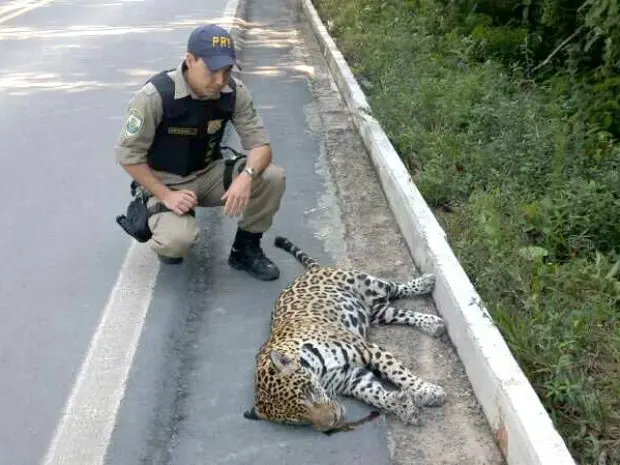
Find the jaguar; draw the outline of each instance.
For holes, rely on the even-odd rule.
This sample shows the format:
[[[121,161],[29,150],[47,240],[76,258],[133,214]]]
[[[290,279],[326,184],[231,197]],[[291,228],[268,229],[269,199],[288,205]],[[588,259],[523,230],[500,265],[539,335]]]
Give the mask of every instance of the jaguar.
[[[269,335],[256,353],[254,380],[254,398],[251,408],[244,412],[246,418],[295,425],[308,425],[316,430],[326,432],[345,424],[345,409],[338,397],[347,396],[357,399],[382,412],[394,415],[407,424],[422,425],[421,406],[442,406],[447,396],[442,387],[419,378],[390,352],[369,340],[369,326],[377,324],[399,324],[408,325],[430,336],[439,337],[447,332],[443,319],[437,316],[392,306],[391,300],[428,295],[435,289],[435,274],[427,273],[406,282],[398,282],[380,278],[358,270],[334,266],[324,266],[286,238],[277,235],[275,246],[293,255],[306,269],[280,292],[271,313]]]

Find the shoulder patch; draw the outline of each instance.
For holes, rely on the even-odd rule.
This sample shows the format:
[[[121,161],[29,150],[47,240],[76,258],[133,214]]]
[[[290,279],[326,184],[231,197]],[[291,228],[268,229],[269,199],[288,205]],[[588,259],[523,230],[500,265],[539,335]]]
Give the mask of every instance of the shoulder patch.
[[[136,109],[131,109],[128,114],[123,127],[123,137],[128,138],[135,137],[141,133],[143,129],[144,120],[144,116]]]
[[[249,102],[249,114],[251,118],[255,118],[257,116],[257,112],[253,99],[250,99]]]
[[[151,96],[156,90],[155,86],[150,82],[143,87],[143,90],[144,92],[147,96]]]

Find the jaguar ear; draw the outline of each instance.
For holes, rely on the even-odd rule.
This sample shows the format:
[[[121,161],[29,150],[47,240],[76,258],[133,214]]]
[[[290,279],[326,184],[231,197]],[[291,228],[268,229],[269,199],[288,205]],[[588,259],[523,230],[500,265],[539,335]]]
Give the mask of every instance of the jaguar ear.
[[[294,364],[291,358],[285,354],[277,350],[272,350],[270,353],[270,358],[273,365],[276,370],[281,373],[285,374],[289,373],[294,370]]]

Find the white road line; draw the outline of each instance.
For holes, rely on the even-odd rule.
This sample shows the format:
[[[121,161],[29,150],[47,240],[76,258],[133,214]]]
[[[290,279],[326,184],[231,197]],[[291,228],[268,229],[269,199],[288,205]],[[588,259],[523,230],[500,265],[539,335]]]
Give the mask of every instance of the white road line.
[[[10,1],[1,6],[0,7],[0,17],[4,14],[18,9],[28,5],[32,3],[32,2],[36,0],[13,0],[15,1]]]
[[[10,20],[16,17],[34,9],[44,5],[50,3],[55,0],[41,0],[37,2],[32,4],[25,4],[26,6],[19,10],[2,16],[0,16],[0,24]]]
[[[236,12],[238,7],[239,0],[228,0],[224,8],[222,16],[223,22],[219,25],[224,28],[230,32],[231,28],[234,24],[234,21],[236,16]]]
[[[121,268],[119,276],[107,303],[74,386],[65,406],[63,414],[42,465],[102,465],[104,461],[136,349],[151,300],[159,269],[159,262],[146,245],[133,242]],[[224,9],[225,13],[221,19],[223,27],[230,30],[233,24],[239,0],[228,0]],[[53,1],[45,0],[36,5]]]
[[[130,248],[103,314],[76,382],[66,404],[65,411],[44,461],[45,465],[55,465],[102,464],[111,435],[137,345],[151,300],[159,268],[158,260],[146,246],[134,242]]]

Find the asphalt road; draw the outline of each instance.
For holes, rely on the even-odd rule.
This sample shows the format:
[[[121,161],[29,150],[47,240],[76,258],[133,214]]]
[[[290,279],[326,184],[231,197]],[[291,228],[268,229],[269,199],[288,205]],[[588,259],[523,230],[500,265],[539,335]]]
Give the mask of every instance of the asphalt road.
[[[230,268],[226,262],[236,225],[234,220],[223,218],[217,210],[201,210],[197,215],[201,229],[201,240],[182,267],[166,267],[161,270],[114,433],[106,464],[146,463],[156,465],[216,464],[333,465],[345,463],[384,465],[390,464],[388,444],[381,420],[366,425],[354,434],[344,434],[328,437],[304,428],[294,428],[244,419],[243,412],[251,406],[253,391],[254,355],[268,333],[269,315],[277,294],[302,270],[296,260],[272,245],[276,234],[286,235],[324,263],[333,263],[344,257],[346,249],[337,201],[328,172],[314,96],[309,87],[308,71],[295,43],[299,39],[291,29],[277,2],[249,2],[247,18],[251,26],[245,34],[241,56],[243,71],[240,76],[253,95],[257,108],[269,129],[276,163],[284,167],[287,178],[287,189],[272,229],[265,234],[264,250],[281,268],[281,279],[267,283],[254,280],[244,273]],[[360,417],[369,410],[358,402],[345,401],[352,419]],[[227,143],[239,147],[233,131]]]
[[[19,0],[0,3],[0,196],[2,200],[0,229],[0,465],[32,465],[38,463],[45,454],[130,244],[129,239],[113,221],[128,201],[128,177],[114,164],[113,147],[122,123],[122,115],[128,98],[152,72],[175,66],[183,51],[188,32],[198,23],[221,16],[225,0],[183,0],[183,9],[166,0],[131,1],[59,0],[45,2]]]

